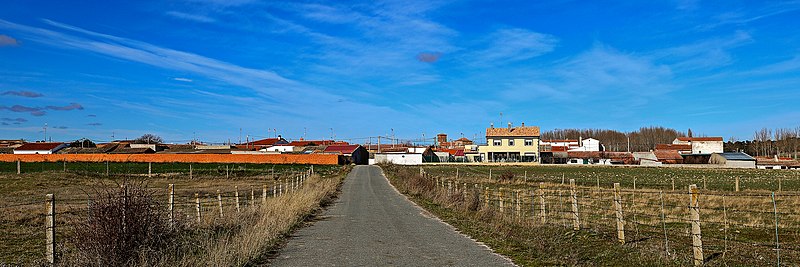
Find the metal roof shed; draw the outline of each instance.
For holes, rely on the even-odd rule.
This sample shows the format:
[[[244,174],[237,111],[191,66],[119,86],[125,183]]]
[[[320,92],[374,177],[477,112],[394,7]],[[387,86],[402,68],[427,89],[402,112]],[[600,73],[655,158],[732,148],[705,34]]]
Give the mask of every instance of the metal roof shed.
[[[738,168],[756,168],[756,159],[749,155],[742,152],[726,152],[722,153],[713,153],[709,160],[709,164],[713,164],[724,165],[727,167]]]

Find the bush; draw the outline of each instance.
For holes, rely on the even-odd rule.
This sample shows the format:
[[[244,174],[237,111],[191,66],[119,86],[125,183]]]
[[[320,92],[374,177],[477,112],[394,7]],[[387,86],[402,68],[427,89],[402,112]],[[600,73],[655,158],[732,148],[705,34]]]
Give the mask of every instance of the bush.
[[[75,229],[74,242],[77,251],[75,257],[76,265],[101,266],[129,266],[138,265],[149,258],[164,252],[176,237],[174,227],[170,227],[165,207],[156,203],[152,194],[146,190],[144,186],[125,183],[118,187],[97,192],[98,197],[88,210],[88,218],[83,222],[78,224]]]
[[[498,176],[498,180],[501,181],[513,181],[515,176],[515,175],[513,172],[509,171],[505,171]]]

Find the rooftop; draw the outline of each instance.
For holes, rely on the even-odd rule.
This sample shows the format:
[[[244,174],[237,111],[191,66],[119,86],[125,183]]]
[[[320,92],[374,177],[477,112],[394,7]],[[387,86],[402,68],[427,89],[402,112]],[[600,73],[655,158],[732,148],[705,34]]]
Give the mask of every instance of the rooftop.
[[[22,145],[22,146],[15,148],[16,151],[30,151],[47,150],[51,150],[56,148],[62,145],[64,145],[64,143],[59,143],[54,142],[50,143],[27,143]]]
[[[521,127],[499,128],[486,128],[486,137],[504,136],[519,137],[540,136],[540,128],[537,126],[519,126]]]

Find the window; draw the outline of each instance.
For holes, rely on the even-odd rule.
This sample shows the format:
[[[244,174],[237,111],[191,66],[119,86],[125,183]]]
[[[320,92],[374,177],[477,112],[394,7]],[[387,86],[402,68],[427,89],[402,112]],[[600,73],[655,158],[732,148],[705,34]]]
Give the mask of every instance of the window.
[[[496,146],[501,146],[501,140],[497,139],[494,139],[493,141],[493,145]]]
[[[526,139],[524,142],[524,146],[532,146],[533,144],[533,140],[531,139]]]
[[[509,146],[513,146],[515,145],[515,141],[514,139],[510,139],[508,140]]]

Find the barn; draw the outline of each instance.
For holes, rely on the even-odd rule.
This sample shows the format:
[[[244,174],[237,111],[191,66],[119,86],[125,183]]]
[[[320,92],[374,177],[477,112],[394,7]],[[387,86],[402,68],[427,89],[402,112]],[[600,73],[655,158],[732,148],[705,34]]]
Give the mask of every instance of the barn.
[[[363,146],[359,145],[330,145],[322,152],[325,154],[337,154],[341,155],[339,162],[341,164],[346,164],[367,165],[369,162],[369,152]]]
[[[756,168],[756,159],[749,155],[745,153],[741,152],[725,152],[723,153],[713,153],[710,158],[709,164],[713,164],[724,165],[725,167],[738,168]]]

